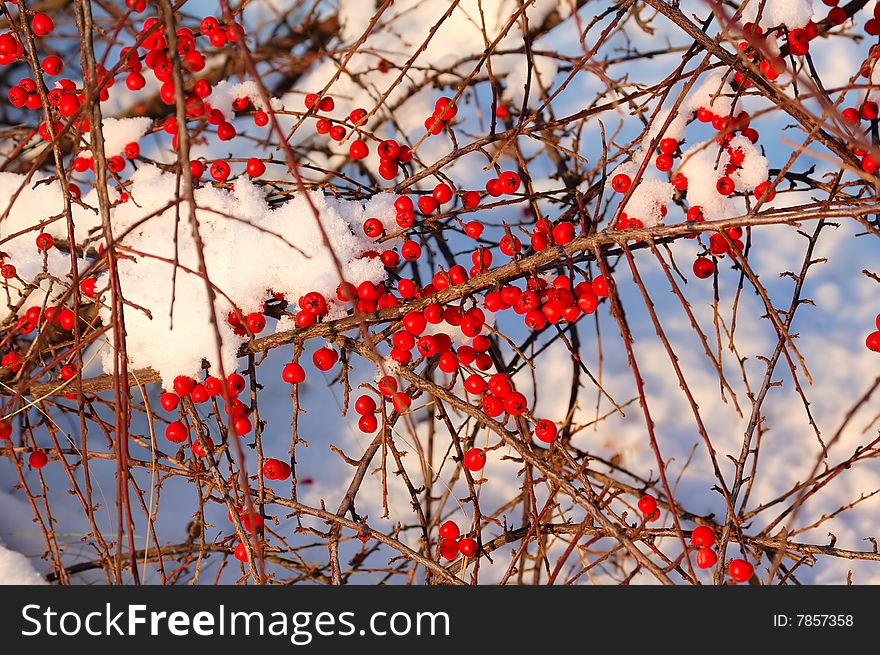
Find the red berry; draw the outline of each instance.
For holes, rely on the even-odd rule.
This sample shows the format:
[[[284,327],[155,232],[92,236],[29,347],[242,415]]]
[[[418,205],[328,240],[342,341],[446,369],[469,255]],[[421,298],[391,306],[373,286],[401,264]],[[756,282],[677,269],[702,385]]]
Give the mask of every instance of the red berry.
[[[224,181],[229,177],[231,170],[229,165],[227,162],[218,160],[212,163],[210,167],[210,174],[213,179],[217,181]]]
[[[876,331],[869,334],[866,339],[866,345],[868,349],[874,352],[880,352],[880,331]]]
[[[383,376],[377,384],[377,387],[384,396],[392,396],[398,391],[398,384],[396,379],[390,376]]]
[[[377,148],[377,152],[380,158],[384,160],[394,160],[397,158],[399,151],[399,146],[397,142],[389,139],[381,142]]]
[[[401,256],[408,261],[417,261],[421,256],[422,252],[419,244],[412,240],[408,240],[401,246]]]
[[[245,321],[248,328],[253,334],[258,334],[263,331],[266,325],[265,316],[259,312],[253,312],[248,314]]]
[[[556,439],[558,432],[557,426],[552,422],[546,419],[543,419],[538,421],[535,427],[535,437],[540,441],[547,443],[552,443]]]
[[[233,431],[236,436],[242,436],[250,432],[252,428],[251,422],[245,416],[241,416],[236,418],[233,422]]]
[[[289,384],[298,384],[306,380],[306,375],[302,366],[296,362],[290,362],[282,369],[282,379]]]
[[[270,480],[285,480],[290,476],[291,472],[290,464],[274,458],[269,458],[265,460],[263,467],[263,476]]]
[[[359,160],[368,156],[369,150],[365,142],[361,140],[356,140],[351,143],[349,150],[350,157],[355,160]]]
[[[474,239],[478,239],[483,232],[484,228],[483,224],[478,221],[469,221],[465,226],[465,233],[470,237]]]
[[[730,252],[730,248],[727,242],[721,234],[712,234],[709,241],[710,245],[709,246],[710,250],[714,255],[719,256],[724,255]]]
[[[443,539],[440,544],[439,550],[442,557],[448,560],[453,560],[459,555],[458,542],[456,539]]]
[[[160,395],[160,403],[164,410],[170,412],[176,409],[178,406],[180,398],[176,393],[166,392]]]
[[[350,112],[349,116],[349,120],[355,125],[361,125],[365,120],[367,115],[367,111],[362,108],[356,108]]]
[[[188,396],[191,392],[195,385],[195,381],[193,379],[186,376],[176,376],[173,381],[173,387],[176,394],[181,397]]]
[[[464,538],[458,541],[458,546],[459,552],[466,557],[472,557],[476,554],[478,545],[474,539],[468,538]]]
[[[674,160],[672,156],[667,154],[662,154],[657,157],[655,161],[655,165],[658,170],[662,172],[667,172],[671,170],[674,164]]]
[[[240,375],[236,373],[231,373],[226,380],[226,387],[233,396],[239,395],[245,388],[246,384],[244,378]]]
[[[357,413],[361,415],[373,414],[377,408],[377,404],[375,400],[372,396],[364,394],[358,397],[355,403],[354,408]]]
[[[707,548],[701,548],[697,551],[696,562],[699,569],[708,569],[714,567],[718,560],[717,554],[710,548],[706,547]]]
[[[668,155],[672,155],[678,148],[678,140],[671,138],[663,138],[659,143],[659,148],[661,152]]]
[[[379,218],[368,218],[363,225],[363,231],[366,236],[373,239],[380,237],[384,232],[384,226]]]
[[[620,173],[622,174],[616,174],[612,179],[611,185],[614,191],[621,193],[626,193],[630,189],[632,182],[630,176]]]
[[[378,427],[378,421],[375,414],[366,414],[359,417],[358,426],[360,431],[366,434],[374,433]]]
[[[235,549],[234,554],[235,559],[243,563],[247,563],[248,559],[247,553],[247,549],[243,543],[239,543]]]
[[[480,196],[478,192],[472,190],[464,193],[462,197],[462,203],[465,208],[470,209],[474,208],[478,206],[480,202]]]
[[[693,531],[691,537],[691,541],[693,545],[699,548],[710,548],[715,542],[715,534],[713,530],[707,526],[701,526],[696,527]]]
[[[192,450],[195,455],[199,457],[206,457],[207,455],[206,451],[201,442],[197,440],[195,440],[192,445]],[[209,438],[203,437],[205,441],[205,445],[207,446],[207,450],[212,451],[214,450],[214,445],[213,441]]]
[[[698,257],[693,264],[693,271],[696,276],[701,279],[705,279],[712,276],[716,269],[714,262],[710,259],[706,257]]]
[[[469,449],[464,455],[463,462],[464,466],[470,471],[474,472],[482,470],[486,463],[486,457],[485,453],[482,449],[474,447]]]
[[[524,413],[528,407],[528,402],[526,398],[522,393],[516,392],[510,392],[504,399],[504,407],[506,412],[512,416],[518,416]]]
[[[445,540],[455,540],[459,536],[460,532],[457,524],[450,520],[446,520],[439,528],[439,536]]]
[[[446,183],[441,183],[436,185],[432,194],[434,200],[439,204],[444,204],[450,201],[452,198],[453,193],[451,188]]]
[[[654,515],[657,510],[657,502],[655,498],[649,494],[645,494],[638,500],[638,507],[644,516],[648,517]]]
[[[217,134],[218,138],[222,141],[227,141],[233,139],[236,135],[236,130],[234,126],[227,121],[225,121],[217,126]]]
[[[735,189],[735,185],[733,181],[729,176],[723,176],[719,178],[716,184],[716,188],[719,193],[724,196],[728,196],[733,193]]]
[[[756,186],[754,190],[754,195],[756,199],[762,202],[770,202],[775,198],[776,194],[775,189],[771,188],[771,181],[765,181]]]
[[[340,143],[345,137],[346,133],[346,129],[341,125],[332,125],[329,131],[329,134],[332,139]]]
[[[507,171],[501,173],[498,179],[499,184],[503,193],[512,194],[518,190],[521,183],[519,175],[513,171]]]
[[[400,414],[407,412],[412,402],[412,398],[406,393],[399,392],[392,395],[392,403],[394,410]]]
[[[192,401],[197,404],[205,402],[209,399],[209,395],[204,385],[202,384],[196,384],[193,389],[190,395]]]
[[[32,28],[35,35],[41,37],[49,34],[53,31],[55,26],[53,20],[47,15],[43,13],[37,13],[32,20]]]
[[[40,469],[44,467],[48,461],[48,458],[46,454],[43,450],[35,450],[30,453],[28,462],[30,467],[33,469]]]
[[[54,239],[51,234],[45,233],[40,233],[36,238],[36,244],[38,249],[42,251],[46,251],[50,249],[54,244]]]
[[[262,516],[255,512],[251,513],[245,512],[241,512],[241,520],[243,528],[249,533],[253,533],[264,525],[264,520]]]
[[[64,62],[59,56],[51,55],[44,58],[41,63],[41,68],[47,75],[54,76],[58,75],[64,70]]]
[[[740,559],[732,559],[729,563],[729,572],[731,577],[734,581],[739,583],[748,581],[753,576],[754,570],[752,565],[747,561]]]
[[[423,313],[417,312],[408,312],[403,319],[403,327],[410,333],[414,335],[420,335],[425,329],[427,325],[427,321]]]
[[[188,433],[186,426],[181,421],[174,421],[166,427],[165,435],[167,439],[173,443],[181,443],[186,440]]]
[[[567,222],[562,222],[553,227],[552,234],[554,242],[558,245],[564,245],[574,240],[575,236],[575,228],[573,223]]]
[[[334,366],[339,356],[335,350],[329,347],[324,347],[315,351],[313,355],[313,362],[316,368],[323,371],[328,371]]]
[[[253,178],[260,177],[265,172],[266,168],[264,162],[257,158],[250,158],[246,165],[246,171],[249,176]]]

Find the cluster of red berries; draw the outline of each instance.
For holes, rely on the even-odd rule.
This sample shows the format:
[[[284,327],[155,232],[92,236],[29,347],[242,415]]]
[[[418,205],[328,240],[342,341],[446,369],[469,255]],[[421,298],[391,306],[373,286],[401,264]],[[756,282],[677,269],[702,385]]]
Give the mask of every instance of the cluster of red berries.
[[[292,472],[291,466],[288,463],[278,459],[272,458],[267,458],[264,462],[262,470],[264,477],[269,480],[287,480],[290,476]]]
[[[716,538],[714,531],[707,526],[697,526],[691,533],[691,543],[697,550],[696,564],[700,569],[710,569],[717,564],[718,558],[713,548]],[[735,582],[740,583],[748,581],[753,575],[754,571],[753,566],[747,561],[743,559],[733,559],[729,561],[728,570],[731,577]]]
[[[584,280],[573,286],[571,278],[566,275],[558,275],[551,284],[541,278],[530,278],[524,290],[514,285],[507,285],[498,290],[487,293],[483,305],[489,311],[496,312],[511,309],[516,313],[523,316],[524,325],[535,331],[543,330],[548,324],[556,324],[563,320],[570,323],[577,321],[582,315],[592,314],[596,310],[600,298],[608,295],[607,283],[603,275],[598,276],[592,280]]]
[[[265,523],[263,516],[256,512],[248,512],[243,508],[238,508],[237,511],[242,526],[246,532],[252,534],[261,530]],[[235,559],[243,563],[247,563],[247,549],[243,543],[239,543],[234,551],[234,555]],[[234,523],[232,513],[228,513],[229,522]]]
[[[569,221],[561,220],[554,224],[547,220],[542,218],[536,222],[534,229],[531,236],[531,244],[534,251],[537,252],[543,251],[551,245],[563,246],[574,240],[576,235],[576,229],[575,224]]]
[[[365,281],[356,286],[350,283],[343,283],[338,286],[336,298],[339,302],[353,304],[361,313],[370,313],[382,309],[397,306],[399,302],[398,298],[388,292],[384,284],[375,284],[369,281]],[[382,260],[387,264],[392,263],[390,255],[397,255],[392,251],[387,251],[382,254]]]
[[[412,398],[407,393],[398,391],[398,384],[396,379],[390,376],[382,376],[377,385],[379,392],[379,402],[374,397],[368,394],[363,394],[356,399],[354,407],[355,411],[359,416],[358,427],[363,433],[370,434],[376,431],[378,427],[378,421],[377,414],[380,402],[389,401],[393,410],[401,414],[406,413],[411,406]]]
[[[14,33],[10,32],[5,32],[0,35],[0,65],[7,66],[15,62],[24,55],[24,50],[22,44]]]
[[[457,558],[459,554],[465,557],[473,557],[477,554],[478,545],[475,539],[465,537],[461,539],[459,528],[456,523],[450,520],[445,522],[440,526],[439,531],[440,540],[439,547],[439,553],[444,559],[451,560]]]
[[[24,315],[17,319],[16,328],[20,334],[29,334],[36,330],[41,324],[45,327],[57,325],[62,329],[69,332],[73,330],[76,322],[76,315],[72,309],[62,306],[50,306],[43,308],[36,306],[32,306],[25,311]]]
[[[227,319],[228,324],[233,327],[233,331],[235,335],[243,337],[249,334],[254,335],[261,333],[266,328],[266,318],[262,312],[252,312],[244,315],[239,310],[228,312]]]
[[[880,108],[877,103],[871,100],[865,100],[858,109],[853,107],[846,108],[841,113],[844,122],[854,127],[859,125],[861,120],[865,120],[870,121],[872,125],[876,125],[880,114]],[[852,146],[852,151],[854,155],[861,157],[860,164],[863,171],[872,175],[877,173],[880,168],[880,162],[873,154],[868,152],[860,146]]]
[[[107,158],[107,167],[110,172],[114,174],[119,174],[125,169],[127,160],[136,160],[140,155],[140,148],[138,142],[129,142],[124,148],[123,155],[112,155]],[[78,173],[82,173],[89,170],[94,170],[94,158],[79,155],[73,158],[71,165],[72,170]],[[128,193],[122,192],[120,199],[121,202],[126,202],[128,198]]]
[[[786,62],[783,57],[776,55],[764,56],[771,48],[753,47],[756,42],[770,37],[771,33],[765,34],[764,29],[752,21],[743,25],[743,34],[747,39],[739,43],[739,51],[759,68],[764,77],[771,81],[776,80],[786,69]],[[735,86],[741,89],[747,89],[752,83],[740,72],[735,72],[733,81]],[[795,43],[802,42],[801,34],[803,30],[793,30]]]
[[[691,543],[697,550],[696,562],[698,567],[702,569],[708,569],[716,565],[718,559],[713,547],[715,540],[715,534],[713,530],[707,526],[701,526],[696,527],[692,532],[691,537]]]
[[[516,193],[519,189],[521,185],[521,179],[518,173],[514,171],[503,171],[498,176],[487,181],[485,185],[486,192],[493,197],[499,197],[503,195],[511,195]]]
[[[878,314],[875,320],[875,326],[877,329],[869,334],[866,339],[866,347],[871,351],[880,353],[880,314]]]
[[[335,141],[340,142],[345,138],[347,132],[344,126],[340,124],[334,124],[326,118],[318,118],[315,124],[315,129],[317,133],[322,135],[327,134]],[[326,113],[332,112],[335,108],[335,100],[330,96],[325,96],[321,97],[317,94],[313,93],[308,93],[304,99],[304,103],[307,109],[313,109]]]
[[[399,144],[396,140],[390,139],[386,139],[378,144],[377,149],[379,160],[378,172],[381,177],[386,180],[391,180],[395,178],[399,170],[399,165],[409,163],[412,159],[412,152],[409,146]]]
[[[165,411],[172,412],[179,407],[181,399],[187,398],[195,404],[205,403],[218,396],[225,401],[225,409],[232,418],[232,431],[237,436],[243,436],[251,431],[252,427],[249,417],[250,408],[237,398],[245,389],[246,383],[241,375],[233,373],[226,378],[225,382],[214,376],[207,376],[203,382],[198,382],[187,376],[176,376],[173,382],[173,392],[163,392],[160,397],[160,404]],[[183,443],[189,437],[189,430],[182,421],[178,420],[169,423],[166,427],[165,434],[166,438],[173,443]],[[193,443],[193,453],[202,457],[206,454],[200,442],[196,439]],[[205,436],[205,441],[209,450],[213,450],[214,445],[210,438]]]
[[[424,122],[425,129],[432,135],[438,135],[450,124],[457,114],[457,107],[450,98],[444,96],[439,98],[435,103],[434,112]]]

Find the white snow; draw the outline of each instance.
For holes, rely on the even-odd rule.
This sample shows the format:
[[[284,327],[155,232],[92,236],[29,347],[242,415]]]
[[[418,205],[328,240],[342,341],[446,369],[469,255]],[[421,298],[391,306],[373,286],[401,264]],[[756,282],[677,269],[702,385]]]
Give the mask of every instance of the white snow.
[[[124,248],[131,248],[133,257],[120,259],[119,272],[124,295],[131,304],[125,308],[128,353],[131,367],[154,367],[168,386],[175,375],[197,375],[203,359],[217,366],[210,323],[209,302],[189,224],[188,204],[172,205],[177,192],[175,176],[146,165],[131,175],[131,200],[112,209],[111,220]],[[270,292],[283,292],[294,307],[300,295],[317,290],[330,300],[331,315],[339,316],[345,309],[335,306],[335,292],[340,280],[330,252],[325,247],[311,208],[304,196],[296,196],[274,209],[269,207],[261,190],[246,178],[237,178],[232,191],[207,185],[194,191],[208,274],[217,292],[215,308],[220,321],[224,370],[235,370],[236,353],[244,337],[235,336],[224,318],[237,306],[244,314],[260,311]],[[363,236],[361,228],[366,217],[379,217],[388,228],[395,224],[394,194],[382,194],[362,203],[331,198],[315,191],[309,195],[347,280],[379,282],[387,275],[380,259],[361,257],[377,245]],[[25,185],[0,228],[0,237],[6,237],[32,224],[35,206],[46,217],[61,209],[58,184]],[[1,245],[27,283],[44,270],[34,242],[37,231],[32,230]],[[51,292],[50,301],[64,292],[70,263],[67,255],[54,248],[48,254],[48,271],[58,279],[43,281],[44,294],[32,293],[23,308],[45,302],[45,292]],[[23,184],[24,176],[0,172],[0,196],[8,197]],[[75,219],[95,227],[98,219],[94,213],[76,206]],[[45,229],[57,237],[67,237],[66,221],[56,221]],[[178,262],[172,315],[172,279],[174,275],[175,232],[177,236]],[[112,371],[112,349],[103,349],[105,371]],[[14,303],[19,282],[9,281]],[[101,309],[102,320],[110,321],[110,308]],[[98,288],[104,287],[108,280],[100,278]],[[3,317],[10,313],[4,302]],[[394,247],[391,240],[384,247]]]
[[[812,0],[769,0],[764,6],[762,14],[761,25],[767,27],[774,27],[780,25],[784,25],[790,29],[802,28],[811,20],[814,10]],[[760,4],[756,2],[754,3],[756,7]]]
[[[728,81],[729,72],[725,70],[716,70],[707,74],[704,80],[697,85],[689,94],[684,107],[694,112],[701,107],[709,109],[717,115],[728,116],[733,108],[732,96],[734,92]]]
[[[747,138],[741,135],[737,135],[731,139],[729,147],[734,150],[740,150],[744,155],[745,159],[737,170],[730,175],[739,189],[750,191],[760,184],[768,180],[769,172],[769,164],[767,158],[761,154],[760,150]]]
[[[109,117],[102,120],[102,128],[105,144],[105,155],[110,157],[122,154],[126,145],[132,142],[136,142],[148,132],[152,126],[153,121],[149,117],[115,118]],[[89,134],[83,135],[88,143]]]
[[[650,143],[662,132],[662,137],[674,138],[680,142],[684,139],[686,126],[700,107],[707,108],[717,115],[727,116],[738,113],[739,107],[733,104],[732,95],[733,91],[726,79],[724,71],[713,71],[698,83],[670,120],[671,109],[664,109],[658,112],[639,147],[630,159],[617,167],[608,177],[608,190],[614,175],[622,173],[634,178],[642,161],[646,158],[650,160],[643,176],[624,208],[628,216],[641,220],[647,228],[662,221],[660,208],[672,199],[675,189],[666,179],[660,179],[653,161],[659,153],[650,151]],[[737,205],[733,200],[717,192],[716,185],[731,157],[726,147],[718,154],[719,146],[711,139],[684,149],[672,172],[680,172],[688,178],[687,198],[690,205],[703,207],[703,215],[710,220],[717,220],[737,213]],[[769,165],[767,160],[750,140],[739,134],[730,140],[729,148],[742,151],[744,159],[740,167],[729,175],[739,191],[751,191],[759,184],[767,180]],[[669,125],[666,130],[661,130],[668,119]]]
[[[259,86],[253,81],[249,80],[238,83],[232,83],[226,80],[222,80],[213,87],[211,95],[204,100],[213,108],[220,110],[228,121],[236,115],[231,103],[237,99],[246,98],[258,109],[265,111],[267,108],[260,93]],[[283,102],[276,98],[270,98],[271,109],[282,110],[284,106]]]
[[[168,207],[175,195],[175,177],[148,166],[132,176],[132,201],[118,206],[113,213],[114,226],[123,231],[154,212],[159,213],[133,231],[122,242],[142,255],[120,261],[121,285],[129,302],[149,309],[151,317],[130,305],[124,310],[131,367],[151,367],[158,371],[167,387],[175,375],[197,375],[203,358],[215,367],[218,363],[214,349],[207,292],[204,281],[197,273],[200,264],[190,228],[188,203],[182,201],[176,210]],[[340,280],[332,258],[324,243],[306,198],[298,195],[273,210],[266,204],[262,191],[246,178],[238,178],[232,191],[206,186],[195,190],[194,195],[208,274],[218,293],[214,308],[220,321],[224,370],[234,371],[237,351],[244,338],[234,335],[225,318],[236,306],[245,314],[260,310],[270,291],[283,293],[294,306],[300,296],[314,290],[333,300]],[[379,282],[386,276],[380,260],[361,257],[376,246],[361,233],[362,220],[374,214],[385,222],[394,221],[393,196],[388,194],[364,204],[329,198],[318,192],[309,194],[347,280]],[[178,262],[173,313],[171,303],[175,230],[178,238]],[[112,351],[105,349],[105,371],[112,368]],[[103,308],[102,319],[110,320],[109,308]]]
[[[0,586],[5,585],[41,585],[46,584],[42,577],[34,568],[30,561],[23,555],[15,551],[8,548],[0,542]]]

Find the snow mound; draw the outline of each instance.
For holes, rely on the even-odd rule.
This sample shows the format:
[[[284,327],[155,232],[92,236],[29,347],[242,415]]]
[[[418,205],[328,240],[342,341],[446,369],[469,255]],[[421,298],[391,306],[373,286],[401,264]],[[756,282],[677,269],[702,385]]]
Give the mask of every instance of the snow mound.
[[[41,585],[46,584],[43,578],[34,568],[30,561],[23,555],[7,548],[0,542],[0,585]]]
[[[157,369],[168,388],[176,375],[199,375],[203,360],[216,369],[219,364],[211,318],[212,302],[222,340],[220,358],[227,373],[236,368],[237,351],[246,338],[236,334],[225,318],[237,308],[245,314],[262,311],[264,302],[273,294],[282,294],[295,307],[300,296],[315,290],[329,300],[331,318],[346,313],[335,299],[340,278],[337,263],[346,281],[378,283],[387,277],[380,258],[364,256],[377,245],[362,234],[363,220],[376,216],[388,227],[395,226],[394,194],[384,193],[362,202],[326,197],[321,193],[297,194],[276,207],[270,207],[262,190],[246,178],[238,178],[230,190],[207,185],[194,190],[195,212],[204,249],[205,268],[215,294],[211,301],[201,270],[199,255],[190,224],[190,208],[178,186],[177,176],[146,165],[131,175],[130,200],[112,207],[111,220],[118,245],[120,283],[126,303],[124,314],[130,367]],[[19,175],[0,172],[0,196],[10,199],[0,210],[9,212],[0,225],[5,260],[15,264],[20,279],[7,280],[11,301],[0,310],[3,315],[59,299],[69,286],[70,256],[56,249],[50,249],[45,260],[35,244],[34,214],[41,219],[63,215],[59,183],[31,180]],[[98,212],[74,205],[77,242],[81,243],[99,224]],[[67,238],[66,220],[55,220],[41,228],[57,238]],[[113,371],[113,348],[102,349],[104,371]],[[112,317],[108,298],[98,314],[107,325]],[[42,279],[39,290],[21,299],[34,279]],[[98,280],[97,289],[108,287],[107,272]],[[87,205],[98,206],[92,194],[84,198]],[[315,212],[333,252],[326,246]],[[397,245],[393,239],[383,244],[386,249]]]

